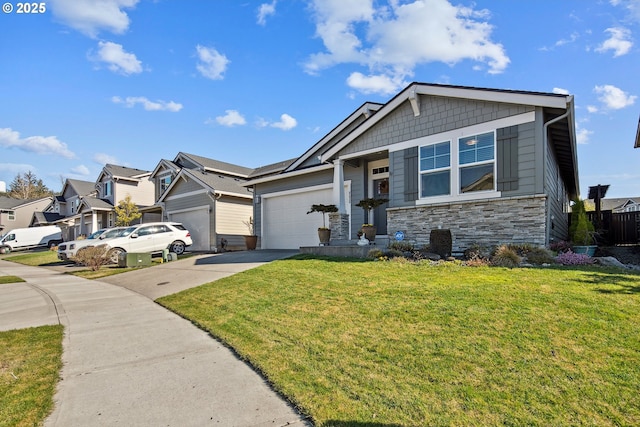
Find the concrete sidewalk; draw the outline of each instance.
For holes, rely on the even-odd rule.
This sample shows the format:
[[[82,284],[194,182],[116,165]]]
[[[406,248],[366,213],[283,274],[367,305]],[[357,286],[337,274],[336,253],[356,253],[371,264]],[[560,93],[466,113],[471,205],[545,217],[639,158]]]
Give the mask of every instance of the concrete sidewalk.
[[[48,269],[31,267],[0,260],[0,274],[19,276],[28,282],[0,286],[0,330],[60,323],[65,326],[62,379],[56,395],[54,412],[47,418],[45,426],[101,426],[124,425],[147,426],[198,426],[209,425],[232,426],[310,426],[299,413],[270,388],[263,378],[225,347],[189,322],[164,309],[140,293],[102,282],[87,280]]]

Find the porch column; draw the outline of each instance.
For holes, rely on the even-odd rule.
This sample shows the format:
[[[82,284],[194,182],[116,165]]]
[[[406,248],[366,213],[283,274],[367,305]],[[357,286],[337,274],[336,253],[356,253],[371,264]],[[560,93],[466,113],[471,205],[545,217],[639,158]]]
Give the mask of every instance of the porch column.
[[[346,212],[344,190],[344,161],[340,159],[337,159],[333,161],[334,167],[333,190],[333,199],[334,203],[338,208],[338,213],[343,214],[347,213]]]
[[[77,238],[76,239],[81,235],[84,234],[86,234],[85,225],[85,215],[82,213],[80,213],[79,235],[75,237]]]
[[[96,211],[92,211],[92,226],[91,233],[92,233],[98,230],[97,213]]]

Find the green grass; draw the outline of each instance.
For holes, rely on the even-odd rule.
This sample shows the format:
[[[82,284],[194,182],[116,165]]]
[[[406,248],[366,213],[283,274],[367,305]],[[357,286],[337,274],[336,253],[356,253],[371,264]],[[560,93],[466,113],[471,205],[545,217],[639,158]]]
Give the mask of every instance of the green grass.
[[[0,276],[0,284],[5,284],[12,283],[23,282],[25,281],[21,278],[16,276],[12,276],[8,275],[9,276]]]
[[[163,305],[186,317],[229,345],[260,371],[284,395],[322,426],[511,425],[567,426],[574,425],[611,426],[640,425],[640,275],[620,270],[551,268],[537,269],[470,268],[452,264],[440,266],[395,262],[344,262],[299,258],[277,262],[157,300]]]
[[[22,427],[42,425],[43,421],[53,408],[53,398],[61,367],[63,326],[57,325],[0,332],[0,426]]]
[[[12,253],[2,258],[5,260],[31,266],[42,266],[63,265],[67,264],[65,262],[58,260],[56,251],[44,250],[38,250],[40,251],[35,251]]]
[[[3,257],[4,260],[31,266],[44,267],[60,266],[69,265],[71,262],[58,260],[56,251],[31,251],[18,254],[13,254]],[[118,267],[114,265],[102,266],[99,271],[92,271],[89,269],[83,269],[67,272],[70,274],[89,279],[97,279],[122,273],[131,271],[135,268]],[[157,256],[152,258],[152,266],[160,264],[163,258]],[[185,259],[194,255],[190,253],[181,255],[177,259]],[[138,268],[148,268],[146,267],[135,267]]]

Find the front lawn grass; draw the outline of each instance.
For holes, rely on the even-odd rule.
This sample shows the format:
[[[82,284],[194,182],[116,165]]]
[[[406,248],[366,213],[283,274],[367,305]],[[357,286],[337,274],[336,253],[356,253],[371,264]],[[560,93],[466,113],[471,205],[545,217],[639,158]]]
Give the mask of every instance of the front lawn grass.
[[[0,284],[16,283],[20,282],[24,282],[25,281],[21,278],[16,276],[7,275],[5,276],[0,276]]]
[[[58,260],[56,251],[46,250],[34,250],[36,251],[21,252],[13,253],[4,257],[4,260],[31,266],[51,266],[68,264],[68,262]]]
[[[350,262],[302,257],[279,261],[202,286],[157,300],[161,304],[183,315],[225,342],[266,376],[273,386],[321,426],[513,425],[563,426],[576,425],[609,426],[640,425],[640,275],[621,270],[553,268],[517,268],[465,267],[451,263],[437,266],[400,262]]]
[[[0,426],[24,427],[41,425],[53,408],[53,398],[61,367],[63,329],[62,325],[56,325],[0,332]]]

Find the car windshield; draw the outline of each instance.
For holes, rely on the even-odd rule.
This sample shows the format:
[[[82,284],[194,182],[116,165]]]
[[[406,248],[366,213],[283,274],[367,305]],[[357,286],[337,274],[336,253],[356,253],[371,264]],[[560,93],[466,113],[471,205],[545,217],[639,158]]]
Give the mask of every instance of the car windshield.
[[[114,228],[116,229],[111,229],[107,231],[100,236],[100,239],[106,239],[115,237],[119,237],[121,232],[125,230],[122,228]]]

